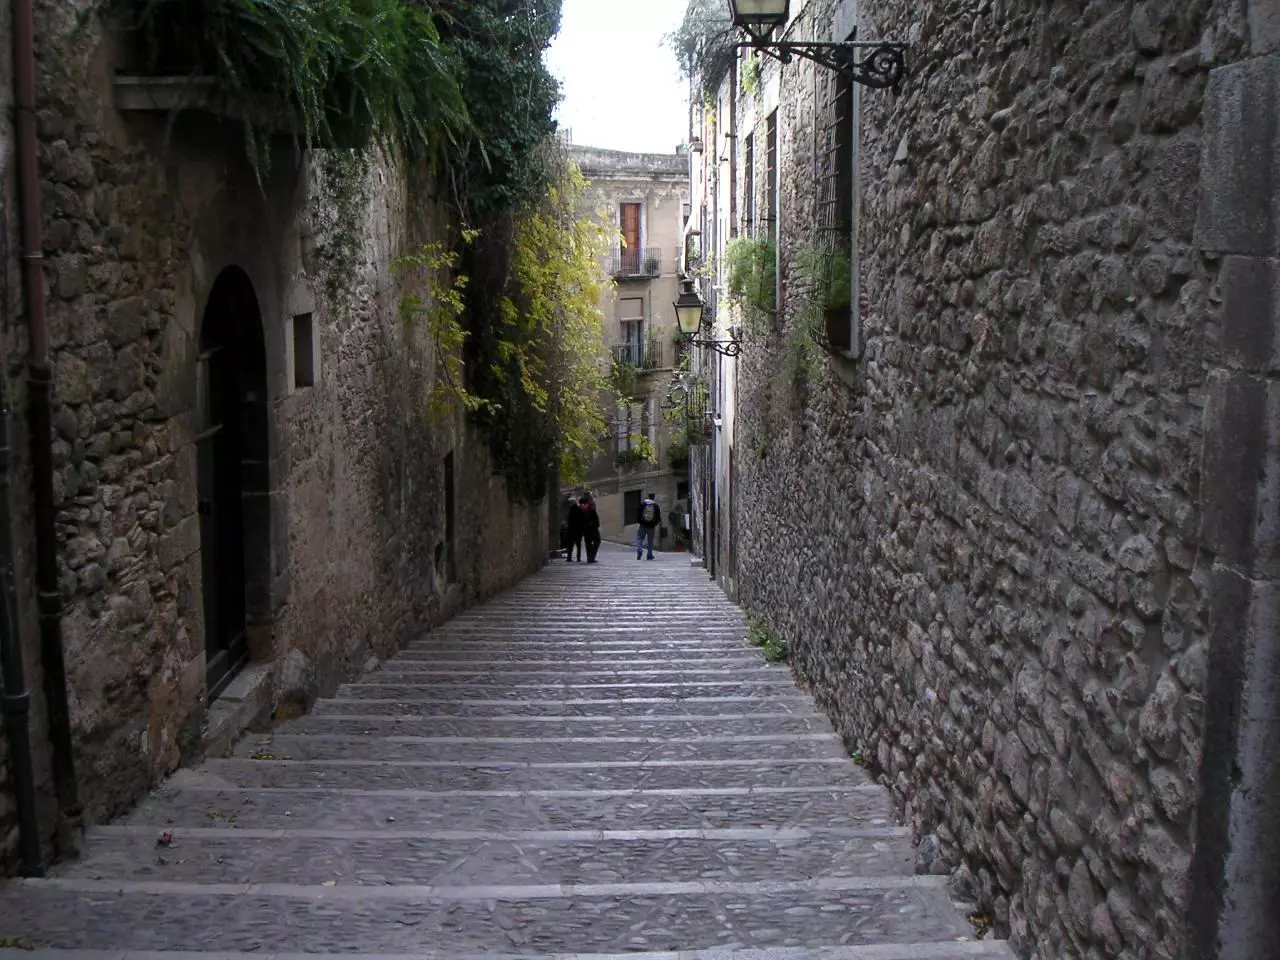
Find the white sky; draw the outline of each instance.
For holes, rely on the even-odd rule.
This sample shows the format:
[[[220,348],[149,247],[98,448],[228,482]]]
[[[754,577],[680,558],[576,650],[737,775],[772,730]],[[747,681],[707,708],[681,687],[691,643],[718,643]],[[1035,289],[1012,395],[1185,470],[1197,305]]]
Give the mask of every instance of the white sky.
[[[674,54],[660,42],[663,35],[677,27],[689,0],[563,0],[561,29],[547,53],[548,67],[561,82],[563,99],[556,116],[562,128],[569,128],[574,144],[610,149],[670,153],[687,138],[687,83],[681,80]]]

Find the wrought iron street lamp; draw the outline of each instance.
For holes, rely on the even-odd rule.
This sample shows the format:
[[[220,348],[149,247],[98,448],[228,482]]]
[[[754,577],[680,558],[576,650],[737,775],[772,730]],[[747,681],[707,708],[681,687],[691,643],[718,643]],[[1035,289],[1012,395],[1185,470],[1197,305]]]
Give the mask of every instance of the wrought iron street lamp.
[[[770,39],[775,28],[786,26],[789,18],[789,0],[728,0],[733,24],[747,34],[749,41],[738,45],[771,57],[784,64],[796,57],[807,59],[845,75],[853,81],[872,88],[899,88],[906,71],[904,43],[888,41],[795,41]],[[858,51],[866,51],[859,59]]]
[[[685,342],[694,346],[709,348],[726,357],[737,357],[741,351],[741,341],[735,337],[725,341],[710,339],[701,339],[697,336],[703,326],[704,303],[693,288],[693,280],[685,278],[682,283],[682,290],[674,305],[680,332],[685,337]]]

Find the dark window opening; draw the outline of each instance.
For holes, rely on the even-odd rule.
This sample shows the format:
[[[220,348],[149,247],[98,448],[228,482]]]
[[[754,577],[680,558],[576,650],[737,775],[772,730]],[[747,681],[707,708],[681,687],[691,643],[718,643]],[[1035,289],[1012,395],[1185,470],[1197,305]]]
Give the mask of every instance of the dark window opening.
[[[312,314],[306,313],[294,317],[292,322],[294,366],[294,388],[302,388],[315,386],[315,373]]]
[[[744,211],[745,229],[748,236],[754,236],[755,224],[755,189],[754,166],[754,135],[749,133],[745,138],[744,147]]]
[[[624,495],[624,524],[634,524],[638,515],[642,501],[642,491],[638,489],[626,491]]]
[[[689,485],[687,481],[680,481],[677,485],[677,500],[682,501],[687,500],[689,495]]]
[[[832,290],[839,290],[840,298],[827,304],[825,328],[830,347],[846,351],[853,347],[853,305],[850,301],[856,288],[854,245],[855,237],[856,143],[854,86],[849,77],[833,73],[826,79],[827,101],[824,107],[824,154],[822,158],[822,181],[820,187],[820,226],[823,246],[831,253],[832,277],[827,278]]]

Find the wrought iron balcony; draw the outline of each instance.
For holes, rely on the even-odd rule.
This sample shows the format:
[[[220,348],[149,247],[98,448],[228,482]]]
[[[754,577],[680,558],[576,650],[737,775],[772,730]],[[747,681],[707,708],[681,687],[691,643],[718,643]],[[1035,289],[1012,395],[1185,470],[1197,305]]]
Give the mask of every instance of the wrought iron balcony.
[[[664,366],[665,354],[665,342],[654,337],[642,342],[626,342],[613,345],[612,354],[614,361],[630,365],[641,371],[657,370]]]
[[[662,249],[655,247],[620,250],[611,257],[609,268],[610,274],[616,278],[652,278],[660,276],[662,272]]]

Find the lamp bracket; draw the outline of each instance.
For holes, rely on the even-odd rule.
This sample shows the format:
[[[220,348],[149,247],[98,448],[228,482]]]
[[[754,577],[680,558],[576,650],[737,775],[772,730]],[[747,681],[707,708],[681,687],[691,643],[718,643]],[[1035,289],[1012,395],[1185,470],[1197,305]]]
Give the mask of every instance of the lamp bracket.
[[[905,52],[907,44],[893,41],[770,41],[767,34],[757,34],[748,29],[751,41],[737,44],[736,48],[750,49],[786,64],[798,57],[809,60],[846,76],[864,86],[877,89],[891,88],[897,93],[906,74]],[[869,51],[859,57],[859,50]]]
[[[740,355],[742,347],[742,341],[735,338],[726,341],[694,338],[683,341],[692,346],[710,349],[725,357],[736,357]]]

